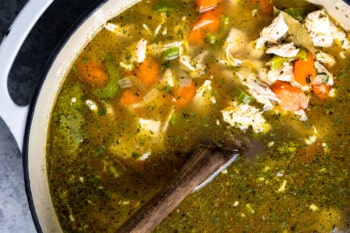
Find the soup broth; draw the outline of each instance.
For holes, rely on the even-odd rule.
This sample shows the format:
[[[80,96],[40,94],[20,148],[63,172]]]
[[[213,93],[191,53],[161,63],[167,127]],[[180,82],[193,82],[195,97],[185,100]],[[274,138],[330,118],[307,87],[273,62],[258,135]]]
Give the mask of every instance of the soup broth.
[[[103,28],[85,47],[68,72],[53,109],[47,148],[47,160],[49,184],[55,209],[64,232],[117,232],[117,228],[173,178],[199,143],[212,143],[218,146],[237,146],[248,143],[256,156],[251,160],[243,155],[204,188],[189,195],[153,232],[328,232],[349,227],[350,213],[350,159],[349,152],[350,130],[349,106],[350,100],[350,53],[349,36],[320,9],[303,1],[219,1],[213,5],[187,0],[152,0],[141,2],[105,24]],[[312,25],[326,18],[332,30],[326,34],[330,37],[313,32]]]

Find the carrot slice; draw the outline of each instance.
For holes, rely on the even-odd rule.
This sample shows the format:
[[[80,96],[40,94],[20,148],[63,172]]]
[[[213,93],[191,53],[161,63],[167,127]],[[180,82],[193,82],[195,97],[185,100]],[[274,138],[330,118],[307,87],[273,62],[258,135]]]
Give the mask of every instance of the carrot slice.
[[[186,86],[179,87],[175,92],[176,104],[177,107],[183,107],[187,105],[193,98],[194,97],[196,92],[194,83],[192,82],[190,85]]]
[[[77,63],[78,77],[80,80],[90,85],[98,87],[102,87],[106,85],[109,79],[109,77],[102,65],[97,63],[97,62],[92,61],[88,61],[86,62],[79,62]]]
[[[130,105],[138,102],[140,98],[135,92],[136,91],[126,90],[125,90],[122,95],[120,99],[119,98],[119,103],[124,106],[126,105]]]
[[[316,76],[316,71],[314,67],[314,61],[312,53],[309,52],[307,58],[307,60],[303,60],[301,59],[297,60],[294,64],[294,76],[296,81],[303,86],[306,86],[313,82]]]
[[[271,0],[260,0],[260,10],[262,14],[268,16],[269,14],[269,16],[273,15],[273,6]]]
[[[156,60],[155,60],[151,57],[147,57],[143,63],[141,63],[141,64],[136,71],[136,74],[139,79],[147,86],[150,86],[154,84],[158,81],[160,69],[160,67]]]
[[[189,38],[189,42],[192,44],[197,44],[204,41],[207,32],[208,33],[212,33],[217,31],[220,25],[220,17],[221,9],[217,8],[216,9],[208,11],[202,14],[201,14],[200,18],[196,21],[190,33]]]
[[[321,84],[319,85],[312,85],[312,90],[313,92],[318,98],[323,99],[327,99],[329,97],[329,93],[331,89],[331,87],[329,85],[325,84]]]
[[[272,90],[280,100],[280,105],[282,109],[289,111],[295,111],[307,108],[309,101],[309,99],[303,91],[299,88],[291,86],[290,84],[285,82],[279,81],[278,81],[272,86]]]
[[[262,15],[268,16],[272,16],[273,14],[273,5],[271,0],[250,0],[250,4],[253,6],[258,7],[258,8]]]
[[[223,1],[221,0],[197,0],[196,2],[198,10],[198,11],[202,13],[206,11],[210,10],[214,8],[220,3]]]

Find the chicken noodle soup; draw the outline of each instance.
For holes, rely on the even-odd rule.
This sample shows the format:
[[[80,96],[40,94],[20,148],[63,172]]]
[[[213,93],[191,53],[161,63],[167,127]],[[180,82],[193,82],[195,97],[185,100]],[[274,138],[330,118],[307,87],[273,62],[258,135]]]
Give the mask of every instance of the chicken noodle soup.
[[[253,139],[256,159],[250,160],[243,156],[205,187],[189,196],[156,228],[155,232],[334,232],[348,228],[350,213],[350,162],[349,151],[350,129],[349,107],[350,95],[350,47],[349,36],[324,10],[301,1],[229,0],[214,1],[196,0],[153,0],[141,2],[105,24],[103,28],[83,50],[72,66],[59,93],[52,115],[47,152],[48,174],[53,202],[64,232],[116,232],[119,226],[173,178],[199,143],[213,143],[219,146],[246,144],[246,137]]]

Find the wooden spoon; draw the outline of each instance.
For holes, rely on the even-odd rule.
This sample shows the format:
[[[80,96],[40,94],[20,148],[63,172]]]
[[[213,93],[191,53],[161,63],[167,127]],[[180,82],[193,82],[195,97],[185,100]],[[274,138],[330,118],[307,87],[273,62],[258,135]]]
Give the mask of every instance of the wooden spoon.
[[[117,231],[119,233],[149,233],[180,204],[185,197],[192,192],[195,188],[228,162],[233,161],[238,155],[238,150],[234,149],[229,149],[221,147],[218,147],[211,145],[202,145],[198,147],[192,156],[185,164],[173,181],[164,189],[157,194],[126,221]]]

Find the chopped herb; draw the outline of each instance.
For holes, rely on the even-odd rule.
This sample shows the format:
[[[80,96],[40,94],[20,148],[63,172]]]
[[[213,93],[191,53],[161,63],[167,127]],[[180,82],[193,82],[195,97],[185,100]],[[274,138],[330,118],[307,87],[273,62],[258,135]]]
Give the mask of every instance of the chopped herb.
[[[132,155],[131,155],[133,159],[136,159],[140,157],[140,154],[136,152],[132,152]]]
[[[106,108],[102,107],[98,109],[98,115],[101,116],[106,114]]]

